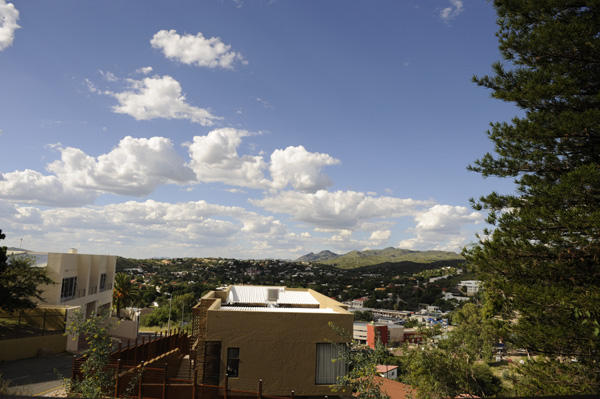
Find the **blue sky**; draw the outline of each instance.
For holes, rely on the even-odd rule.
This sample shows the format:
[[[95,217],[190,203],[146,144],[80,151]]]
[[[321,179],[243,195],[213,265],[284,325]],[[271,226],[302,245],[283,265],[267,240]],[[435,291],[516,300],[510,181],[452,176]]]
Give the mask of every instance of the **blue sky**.
[[[508,121],[519,112],[512,106],[490,98],[490,92],[471,83],[471,76],[488,74],[498,58],[494,9],[486,0],[337,1],[245,0],[168,1],[0,0],[0,227],[7,236],[4,245],[45,251],[62,252],[75,247],[82,253],[106,253],[138,258],[161,256],[215,256],[245,258],[292,258],[326,249],[341,253],[356,249],[393,247],[460,251],[485,226],[484,215],[471,210],[468,199],[494,191],[512,191],[512,182],[484,178],[465,167],[493,148],[485,133],[491,121]]]

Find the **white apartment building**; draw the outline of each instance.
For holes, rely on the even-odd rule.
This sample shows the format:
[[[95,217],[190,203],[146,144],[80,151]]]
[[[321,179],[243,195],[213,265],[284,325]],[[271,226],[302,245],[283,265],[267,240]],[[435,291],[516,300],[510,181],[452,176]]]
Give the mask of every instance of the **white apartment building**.
[[[78,254],[76,249],[72,249],[67,253],[24,252],[14,251],[8,255],[17,255],[21,254],[32,256],[35,260],[34,267],[45,267],[49,276],[56,284],[42,286],[43,292],[44,305],[80,306],[86,312],[86,318],[103,309],[112,307],[112,295],[116,264],[116,256],[106,255],[100,255]]]
[[[482,283],[482,281],[476,280],[464,280],[457,284],[457,287],[462,288],[460,287],[464,287],[466,290],[466,294],[469,295],[473,295],[478,292],[481,287]]]

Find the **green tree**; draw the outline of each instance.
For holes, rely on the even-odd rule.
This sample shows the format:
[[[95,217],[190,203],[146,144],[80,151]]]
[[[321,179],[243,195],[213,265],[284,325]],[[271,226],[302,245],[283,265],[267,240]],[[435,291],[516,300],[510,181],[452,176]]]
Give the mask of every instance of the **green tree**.
[[[373,316],[372,312],[368,311],[360,311],[358,310],[353,312],[354,317],[354,321],[364,321],[368,322],[373,321]]]
[[[488,310],[501,316],[510,329],[509,339],[515,346],[533,351],[540,355],[521,369],[516,389],[520,395],[600,392],[599,363],[600,331],[600,91],[600,2],[596,0],[494,0],[497,15],[499,47],[506,64],[493,63],[494,76],[474,77],[475,83],[492,90],[492,97],[513,103],[523,110],[522,115],[507,122],[492,124],[488,135],[495,145],[495,154],[486,154],[469,168],[484,175],[515,179],[515,194],[492,193],[474,202],[475,209],[488,211],[487,221],[493,226],[477,244],[465,250],[464,255],[485,283]]]
[[[176,316],[174,317],[178,320],[182,320],[187,313],[188,319],[191,313],[191,309],[197,302],[193,293],[185,293],[187,294],[178,295],[173,298],[172,305],[173,310]],[[184,314],[181,313],[183,309]]]
[[[34,267],[34,259],[28,255],[7,256],[7,247],[0,247],[0,288],[0,309],[8,312],[12,312],[24,309],[31,309],[36,307],[38,302],[43,302],[42,294],[44,285],[56,284],[48,276],[45,268]],[[0,241],[6,237],[0,229]]]
[[[73,380],[66,378],[65,383],[70,396],[81,397],[93,399],[97,398],[112,397],[114,393],[114,387],[115,371],[108,368],[112,346],[112,340],[108,332],[111,326],[109,320],[111,311],[107,310],[98,315],[86,320],[84,311],[77,311],[72,322],[67,325],[66,333],[88,340],[89,348],[84,351],[85,361],[81,366],[82,378]]]
[[[338,377],[336,383],[331,389],[335,392],[347,392],[354,393],[359,397],[365,399],[390,399],[389,395],[382,389],[382,383],[378,378],[377,365],[383,364],[385,359],[389,358],[389,353],[378,338],[374,350],[366,346],[359,345],[356,341],[351,339],[351,334],[330,323],[330,326],[342,337],[346,339],[349,343],[341,344],[335,344],[339,347],[340,358],[335,361],[344,362],[349,371],[346,374]]]
[[[493,396],[499,393],[502,388],[501,380],[493,375],[491,368],[487,363],[491,358],[495,344],[498,340],[498,329],[494,324],[494,320],[486,316],[484,308],[468,303],[454,313],[452,321],[458,325],[453,330],[444,335],[434,334],[432,329],[423,330],[422,334],[429,338],[423,346],[414,348],[405,345],[401,359],[402,367],[402,374],[400,378],[406,383],[414,387],[420,399],[447,397],[452,398],[462,394],[468,394],[480,396]]]
[[[132,306],[138,298],[139,294],[139,287],[133,283],[131,277],[124,273],[117,273],[114,280],[113,299],[113,305],[116,310],[117,317],[120,317],[120,310],[126,307]]]

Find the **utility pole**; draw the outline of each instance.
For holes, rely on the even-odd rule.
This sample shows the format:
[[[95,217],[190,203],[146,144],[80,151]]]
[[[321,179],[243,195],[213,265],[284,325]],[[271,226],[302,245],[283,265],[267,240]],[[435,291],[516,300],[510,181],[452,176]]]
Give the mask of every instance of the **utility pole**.
[[[169,294],[169,309],[168,326],[168,334],[170,334],[170,328],[171,312],[172,300],[172,296],[173,295]]]

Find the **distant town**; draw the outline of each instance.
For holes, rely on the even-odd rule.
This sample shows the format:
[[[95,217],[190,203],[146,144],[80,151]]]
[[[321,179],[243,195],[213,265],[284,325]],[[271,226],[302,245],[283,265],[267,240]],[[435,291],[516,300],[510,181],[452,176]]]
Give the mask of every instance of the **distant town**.
[[[150,307],[154,303],[158,304],[172,296],[191,294],[197,299],[207,292],[229,284],[276,285],[292,288],[310,288],[340,302],[348,304],[352,309],[383,309],[415,312],[427,308],[438,313],[454,310],[462,301],[472,300],[473,294],[477,292],[476,275],[465,270],[463,262],[457,260],[428,263],[401,262],[378,266],[370,266],[351,269],[342,269],[317,263],[276,260],[246,260],[215,258],[135,259],[117,258],[117,272],[126,272],[140,286],[139,307]]]

